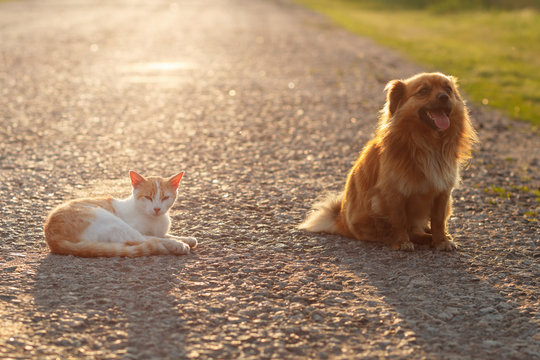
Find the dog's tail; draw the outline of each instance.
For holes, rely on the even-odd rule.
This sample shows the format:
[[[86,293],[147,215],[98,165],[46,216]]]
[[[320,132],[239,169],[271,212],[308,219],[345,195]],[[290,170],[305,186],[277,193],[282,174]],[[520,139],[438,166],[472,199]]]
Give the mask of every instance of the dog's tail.
[[[331,195],[313,206],[312,211],[300,225],[297,228],[311,232],[322,232],[334,234],[338,234],[340,233],[336,222],[338,219],[340,213],[341,203],[343,197],[343,193]]]

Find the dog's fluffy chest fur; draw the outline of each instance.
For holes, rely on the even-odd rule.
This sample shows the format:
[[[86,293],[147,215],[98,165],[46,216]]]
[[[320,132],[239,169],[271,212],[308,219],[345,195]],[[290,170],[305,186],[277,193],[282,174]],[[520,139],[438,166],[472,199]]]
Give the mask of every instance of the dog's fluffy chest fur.
[[[442,157],[440,154],[434,154],[434,156],[428,156],[425,162],[420,165],[424,168],[423,172],[427,182],[432,189],[438,192],[448,191],[455,187],[459,181],[459,170],[457,164],[450,159]]]
[[[454,157],[449,157],[440,149],[427,149],[421,154],[418,152],[412,160],[419,169],[421,174],[424,176],[423,186],[418,186],[416,190],[422,193],[435,191],[436,192],[442,192],[449,191],[457,185],[459,181],[459,167]],[[408,195],[405,191],[403,195]]]
[[[409,144],[405,145],[396,143],[390,146],[385,147],[391,151],[385,151],[381,154],[379,174],[377,183],[375,187],[381,189],[387,189],[391,182],[393,188],[397,188],[403,196],[408,197],[418,194],[447,192],[456,186],[459,181],[459,168],[454,156],[450,157],[445,154],[444,147],[438,148],[418,148]],[[396,152],[395,149],[401,149]]]

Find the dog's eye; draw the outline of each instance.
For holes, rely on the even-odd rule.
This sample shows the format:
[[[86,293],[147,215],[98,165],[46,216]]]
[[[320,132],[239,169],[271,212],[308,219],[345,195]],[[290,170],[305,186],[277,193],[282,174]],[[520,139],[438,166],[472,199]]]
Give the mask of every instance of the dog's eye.
[[[445,86],[444,90],[445,88],[445,90],[448,94],[452,94],[453,90],[452,87],[448,86]]]
[[[431,91],[430,88],[426,87],[424,87],[420,89],[417,94],[421,96],[424,96],[429,95],[430,91]]]

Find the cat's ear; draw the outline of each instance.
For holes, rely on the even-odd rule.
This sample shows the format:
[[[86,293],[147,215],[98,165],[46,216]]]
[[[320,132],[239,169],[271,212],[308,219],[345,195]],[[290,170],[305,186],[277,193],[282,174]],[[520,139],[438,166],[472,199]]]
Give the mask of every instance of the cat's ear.
[[[130,171],[129,173],[131,181],[133,188],[137,188],[138,185],[142,182],[146,181],[144,177],[134,171]]]
[[[185,172],[180,172],[180,173],[174,176],[168,180],[169,184],[170,184],[175,188],[177,188],[179,185],[181,179],[184,173]]]

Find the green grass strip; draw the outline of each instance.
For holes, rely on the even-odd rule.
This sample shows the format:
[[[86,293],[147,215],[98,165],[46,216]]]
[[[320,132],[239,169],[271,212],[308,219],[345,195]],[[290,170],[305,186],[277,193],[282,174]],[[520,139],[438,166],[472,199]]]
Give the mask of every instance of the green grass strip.
[[[324,14],[340,25],[355,33],[370,37],[382,44],[399,50],[415,61],[431,70],[439,70],[458,77],[461,85],[470,100],[504,110],[510,116],[528,121],[536,125],[540,125],[540,13],[533,8],[518,10],[474,10],[454,11],[415,9],[404,7],[392,7],[381,2],[378,6],[370,6],[374,2],[367,0],[295,0],[300,4],[304,5]]]

